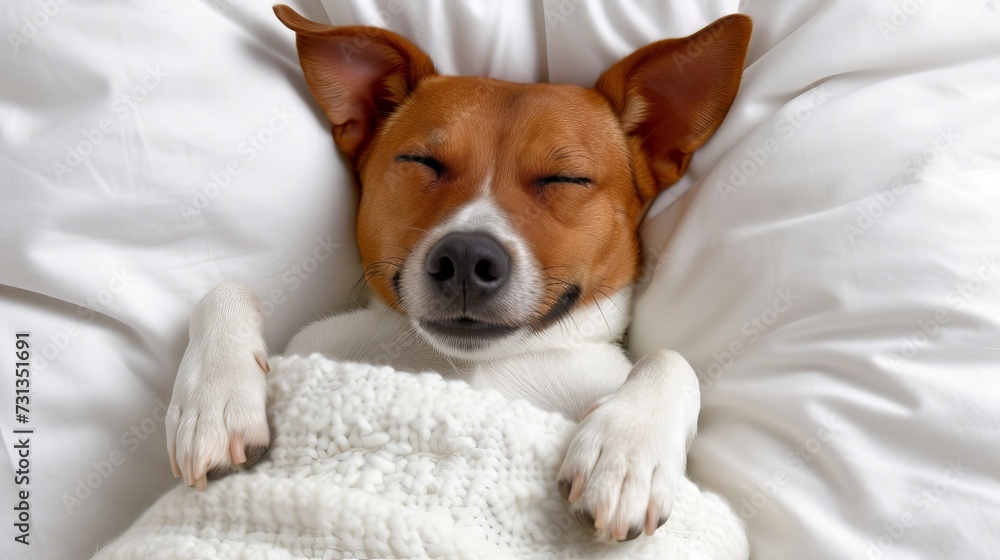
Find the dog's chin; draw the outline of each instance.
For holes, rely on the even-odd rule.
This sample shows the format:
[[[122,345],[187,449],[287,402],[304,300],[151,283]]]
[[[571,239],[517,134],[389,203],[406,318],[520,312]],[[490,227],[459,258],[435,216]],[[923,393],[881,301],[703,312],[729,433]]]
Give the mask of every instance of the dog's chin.
[[[440,352],[457,359],[475,361],[494,359],[507,355],[513,350],[528,332],[530,328],[485,322],[467,318],[457,318],[445,320],[413,319],[413,324],[416,329],[430,345]]]

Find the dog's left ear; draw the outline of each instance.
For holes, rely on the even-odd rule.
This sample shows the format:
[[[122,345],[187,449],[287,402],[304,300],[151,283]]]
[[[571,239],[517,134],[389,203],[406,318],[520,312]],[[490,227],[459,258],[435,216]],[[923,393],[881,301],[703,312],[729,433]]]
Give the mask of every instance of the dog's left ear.
[[[423,79],[437,74],[433,63],[426,54],[408,40],[390,31],[373,27],[330,27],[307,19],[286,5],[276,5],[273,10],[281,22],[296,33],[296,43],[302,69],[311,92],[332,124],[336,145],[353,160],[355,166],[373,138],[380,124],[407,98]]]
[[[659,192],[677,181],[685,172],[693,152],[704,144],[718,128],[736,96],[752,29],[750,17],[734,14],[717,20],[705,28],[686,38],[662,40],[640,49],[605,71],[596,82],[595,89],[607,98],[616,112],[624,129],[641,148],[655,184],[650,186],[648,181],[640,181],[640,196],[647,203]]]

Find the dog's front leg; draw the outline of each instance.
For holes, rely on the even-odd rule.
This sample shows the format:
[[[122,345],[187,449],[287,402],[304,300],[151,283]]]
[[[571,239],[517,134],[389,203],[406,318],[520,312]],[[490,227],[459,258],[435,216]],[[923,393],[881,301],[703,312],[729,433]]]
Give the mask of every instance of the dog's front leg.
[[[696,431],[700,404],[699,380],[690,366],[677,352],[661,350],[647,355],[634,365],[626,381],[617,391],[595,402],[580,424],[558,476],[561,491],[571,504],[571,510],[582,523],[595,529],[599,538],[616,541],[631,540],[644,531],[650,536],[670,515],[680,478],[684,476],[687,451]]]
[[[264,375],[269,371],[263,328],[263,315],[260,301],[250,289],[238,284],[226,283],[218,286],[205,295],[195,307],[190,324],[189,342],[178,371],[166,419],[167,444],[174,476],[182,476],[187,485],[204,489],[209,477],[221,476],[235,469],[237,465],[253,463],[266,451],[270,438],[266,414],[267,386]]]

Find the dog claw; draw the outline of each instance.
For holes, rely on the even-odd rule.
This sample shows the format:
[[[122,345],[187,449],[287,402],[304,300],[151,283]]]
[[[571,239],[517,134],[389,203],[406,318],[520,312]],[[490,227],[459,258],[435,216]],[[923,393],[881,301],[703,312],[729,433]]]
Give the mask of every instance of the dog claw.
[[[569,498],[572,487],[572,482],[568,480],[560,480],[558,484],[560,494],[564,499],[568,500]]]
[[[233,465],[239,465],[245,463],[247,459],[245,453],[243,437],[241,434],[235,434],[230,441],[230,452]]]
[[[629,530],[625,538],[619,541],[620,542],[630,541],[638,537],[642,532],[642,527],[638,526],[632,526]]]
[[[239,470],[248,468],[254,464],[268,451],[268,445],[258,445],[252,444],[244,446],[241,445],[242,457],[243,461],[239,464],[235,463],[228,465],[221,465],[211,468],[207,473],[207,480],[217,480],[239,471]],[[234,453],[234,462],[236,458]],[[229,451],[233,452],[233,448]]]
[[[269,373],[270,369],[269,364],[267,360],[264,356],[258,354],[254,354],[254,358],[256,362],[260,368],[265,374]]]
[[[574,513],[574,517],[585,527],[589,529],[594,529],[595,524],[595,520],[592,514],[589,511],[583,510]]]
[[[244,466],[248,467],[256,463],[268,451],[269,447],[268,445],[253,444],[246,447],[245,452],[246,462],[245,460]]]
[[[574,504],[580,497],[584,491],[584,487],[582,475],[578,474],[573,478],[571,485],[571,490],[567,499],[570,504]]]

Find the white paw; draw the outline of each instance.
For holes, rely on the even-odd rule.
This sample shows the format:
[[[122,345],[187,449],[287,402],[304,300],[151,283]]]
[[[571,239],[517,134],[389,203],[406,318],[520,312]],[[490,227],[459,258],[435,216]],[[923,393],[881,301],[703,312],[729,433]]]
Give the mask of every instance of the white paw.
[[[607,541],[632,540],[644,532],[649,535],[665,523],[671,512],[680,478],[684,475],[686,456],[685,434],[664,423],[665,416],[637,403],[627,395],[616,393],[598,401],[581,423],[558,475],[560,491],[571,504],[570,510],[581,523],[594,530],[597,538]]]
[[[167,444],[174,477],[183,477],[185,484],[204,490],[210,478],[217,478],[255,462],[266,450],[271,439],[266,415],[267,389],[265,375],[269,369],[256,296],[247,301],[239,291],[217,293],[224,285],[209,293],[196,307],[191,326],[190,341],[179,368],[166,418]]]

